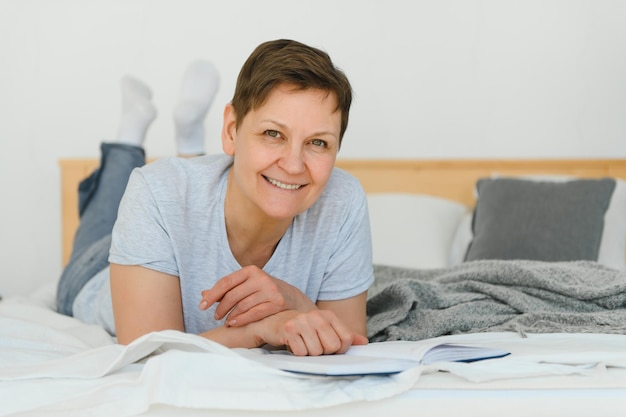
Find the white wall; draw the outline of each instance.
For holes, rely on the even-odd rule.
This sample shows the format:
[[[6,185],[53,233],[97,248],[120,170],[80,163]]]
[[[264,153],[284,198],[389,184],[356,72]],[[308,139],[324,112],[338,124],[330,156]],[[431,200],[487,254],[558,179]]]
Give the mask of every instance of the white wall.
[[[626,1],[586,0],[464,0],[318,0],[302,1],[280,0],[122,0],[0,0],[0,294],[23,294],[57,278],[60,272],[59,157],[97,157],[99,140],[114,136],[120,107],[119,77],[128,72],[152,85],[160,116],[150,129],[145,148],[151,156],[170,155],[174,150],[171,117],[182,73],[189,62],[199,58],[213,60],[223,77],[219,93],[207,121],[207,150],[217,153],[222,108],[231,96],[238,69],[255,46],[265,40],[288,37],[325,49],[351,78],[356,96],[341,158],[534,157],[626,157]]]

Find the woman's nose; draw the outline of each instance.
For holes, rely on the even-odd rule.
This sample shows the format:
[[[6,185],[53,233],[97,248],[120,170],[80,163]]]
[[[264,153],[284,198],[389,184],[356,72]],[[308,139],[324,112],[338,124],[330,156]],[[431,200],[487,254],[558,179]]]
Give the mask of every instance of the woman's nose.
[[[290,145],[285,147],[285,151],[280,159],[279,166],[286,172],[290,174],[299,174],[303,172],[305,168],[301,147],[297,146]]]

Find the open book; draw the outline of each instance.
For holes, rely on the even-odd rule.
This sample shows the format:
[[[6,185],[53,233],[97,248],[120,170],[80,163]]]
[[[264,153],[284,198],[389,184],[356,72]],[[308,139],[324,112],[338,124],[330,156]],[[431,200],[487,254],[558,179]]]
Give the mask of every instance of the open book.
[[[372,343],[360,346],[353,346],[344,354],[316,356],[296,356],[285,350],[270,350],[261,348],[245,350],[238,349],[244,356],[281,370],[302,373],[333,376],[383,374],[389,374],[401,372],[414,367],[431,364],[437,362],[471,362],[508,356],[510,353],[502,350],[470,345],[442,344],[440,342],[424,341],[413,342],[409,341],[391,341]]]

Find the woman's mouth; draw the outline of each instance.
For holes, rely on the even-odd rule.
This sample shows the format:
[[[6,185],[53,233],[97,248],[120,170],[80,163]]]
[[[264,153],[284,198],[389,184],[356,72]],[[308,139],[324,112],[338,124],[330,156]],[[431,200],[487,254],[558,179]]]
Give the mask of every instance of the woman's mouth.
[[[288,190],[296,190],[302,187],[304,185],[296,184],[286,184],[274,179],[264,176],[263,176],[268,182],[277,187],[281,189]]]

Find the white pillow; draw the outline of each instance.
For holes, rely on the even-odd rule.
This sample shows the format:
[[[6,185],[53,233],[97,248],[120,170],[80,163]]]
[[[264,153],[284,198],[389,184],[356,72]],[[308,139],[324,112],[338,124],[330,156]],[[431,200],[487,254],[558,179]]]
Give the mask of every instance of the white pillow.
[[[626,181],[617,179],[616,185],[609,207],[605,213],[604,222],[604,228],[598,256],[598,262],[607,266],[620,270],[626,270]]]
[[[462,204],[449,200],[432,196],[402,193],[375,193],[367,195],[373,245],[373,260],[375,264],[425,269],[446,267],[450,265],[450,251],[454,236],[461,220],[468,211],[467,207]]]
[[[451,246],[450,263],[451,266],[455,266],[464,262],[468,247],[472,240],[473,236],[472,226],[473,212],[469,211],[462,218],[454,235]]]

